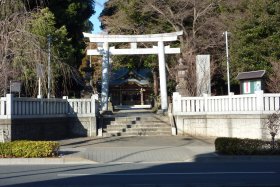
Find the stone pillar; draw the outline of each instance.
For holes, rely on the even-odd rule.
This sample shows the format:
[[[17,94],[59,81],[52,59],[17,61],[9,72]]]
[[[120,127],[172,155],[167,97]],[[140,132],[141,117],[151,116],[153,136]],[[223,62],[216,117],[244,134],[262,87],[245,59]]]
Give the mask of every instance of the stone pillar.
[[[211,95],[211,84],[210,65],[210,55],[197,55],[196,58],[196,76],[197,80],[196,81],[197,91],[196,95],[201,97],[204,93],[205,94]]]
[[[103,45],[103,54],[102,71],[102,82],[101,99],[101,110],[103,111],[107,111],[108,109],[108,98],[109,80],[109,46],[108,42],[104,42]]]
[[[163,41],[159,41],[158,44],[158,52],[159,68],[160,84],[160,88],[161,104],[161,108],[163,111],[167,111],[168,107],[167,94],[166,77],[165,59],[165,52],[164,43]]]

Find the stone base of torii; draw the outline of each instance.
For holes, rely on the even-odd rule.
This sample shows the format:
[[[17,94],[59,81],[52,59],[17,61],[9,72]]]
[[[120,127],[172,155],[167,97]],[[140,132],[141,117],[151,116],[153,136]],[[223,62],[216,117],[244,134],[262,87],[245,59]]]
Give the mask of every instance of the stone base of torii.
[[[164,42],[176,41],[180,35],[184,34],[181,30],[180,32],[167,33],[159,34],[137,35],[111,35],[97,34],[83,33],[85,37],[89,38],[89,42],[99,43],[103,43],[102,47],[98,47],[97,49],[93,49],[87,50],[87,55],[103,55],[102,70],[102,78],[101,101],[101,107],[102,111],[108,111],[108,102],[109,80],[109,59],[110,55],[133,55],[154,54],[158,54],[159,66],[160,85],[161,107],[161,111],[167,111],[168,108],[166,77],[165,58],[165,54],[176,54],[180,53],[180,48],[170,48],[170,46],[165,46]],[[109,47],[109,43],[130,43],[131,48],[127,49],[117,49],[114,47]],[[137,42],[145,42],[150,43],[157,42],[158,46],[153,46],[153,48],[137,48]]]

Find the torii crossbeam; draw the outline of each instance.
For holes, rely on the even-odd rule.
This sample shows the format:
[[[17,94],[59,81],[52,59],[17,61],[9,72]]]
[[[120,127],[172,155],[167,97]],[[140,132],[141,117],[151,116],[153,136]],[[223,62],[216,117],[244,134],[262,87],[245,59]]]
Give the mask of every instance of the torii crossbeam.
[[[101,101],[102,111],[108,111],[108,100],[109,78],[109,55],[133,55],[154,54],[158,54],[159,65],[160,85],[161,105],[161,109],[165,112],[168,108],[167,93],[166,79],[165,58],[165,54],[176,54],[180,53],[180,48],[170,48],[170,46],[164,46],[164,42],[175,41],[177,40],[179,36],[184,33],[181,31],[177,32],[159,34],[137,35],[111,35],[97,34],[83,33],[85,37],[89,38],[89,42],[99,43],[103,43],[103,47],[91,50],[87,50],[87,55],[103,55],[102,72],[102,86]],[[114,47],[109,47],[109,43],[130,43],[131,48],[127,49],[117,49]],[[158,44],[157,46],[153,46],[153,48],[137,48],[137,42],[157,42]]]

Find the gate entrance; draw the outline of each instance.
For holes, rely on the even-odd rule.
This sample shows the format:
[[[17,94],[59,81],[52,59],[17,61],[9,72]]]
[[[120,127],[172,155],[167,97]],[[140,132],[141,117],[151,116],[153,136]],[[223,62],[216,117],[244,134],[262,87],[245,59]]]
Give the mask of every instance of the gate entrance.
[[[93,49],[87,50],[87,55],[103,55],[102,70],[102,77],[101,100],[101,107],[102,111],[107,111],[108,109],[109,73],[109,55],[133,55],[154,54],[158,54],[159,66],[160,85],[161,107],[162,111],[167,111],[168,107],[167,94],[166,77],[165,58],[165,54],[176,54],[180,53],[180,48],[170,48],[170,46],[165,46],[164,42],[176,41],[183,32],[179,31],[180,32],[167,33],[159,34],[137,35],[107,35],[97,34],[83,33],[85,37],[89,38],[89,41],[95,43],[103,43],[102,47],[98,47],[97,49]],[[109,48],[109,43],[130,43],[130,49],[117,49],[113,46]],[[157,42],[157,46],[153,46],[152,48],[137,48],[137,43],[142,42],[150,43]]]

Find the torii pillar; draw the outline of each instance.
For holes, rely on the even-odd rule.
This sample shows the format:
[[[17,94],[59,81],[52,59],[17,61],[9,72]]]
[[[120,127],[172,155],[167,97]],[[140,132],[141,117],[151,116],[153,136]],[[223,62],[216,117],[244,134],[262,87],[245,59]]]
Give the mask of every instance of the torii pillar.
[[[167,111],[168,107],[167,92],[166,77],[165,58],[165,54],[176,54],[180,53],[180,48],[170,48],[170,46],[164,46],[164,42],[169,41],[176,41],[178,37],[184,33],[181,30],[180,32],[166,33],[160,34],[138,35],[106,35],[83,33],[84,37],[88,37],[91,42],[99,43],[103,43],[103,47],[92,50],[87,50],[87,55],[103,55],[102,72],[102,80],[101,103],[102,111],[108,111],[108,100],[109,78],[109,55],[133,55],[154,54],[158,55],[159,64],[160,86],[161,104],[161,108],[163,111]],[[115,49],[115,47],[109,47],[109,43],[130,43],[131,48],[127,49]],[[137,48],[137,42],[146,42],[150,43],[157,42],[158,46],[153,46],[153,48]]]

